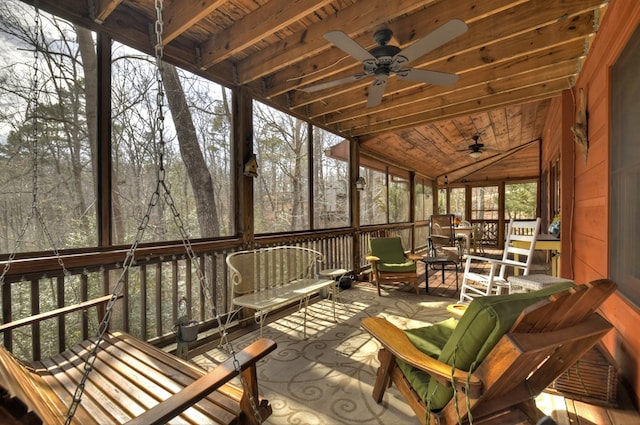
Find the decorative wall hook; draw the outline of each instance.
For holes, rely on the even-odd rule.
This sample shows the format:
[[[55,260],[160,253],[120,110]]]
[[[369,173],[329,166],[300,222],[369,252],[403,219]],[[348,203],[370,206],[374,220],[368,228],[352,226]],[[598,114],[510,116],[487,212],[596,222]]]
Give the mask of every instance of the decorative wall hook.
[[[588,140],[588,130],[587,115],[585,94],[583,88],[578,89],[579,99],[579,106],[576,112],[576,120],[575,124],[571,128],[572,133],[573,131],[575,143],[581,147],[586,162],[587,158],[589,145]]]
[[[248,177],[257,177],[258,175],[257,170],[259,166],[258,165],[257,160],[255,154],[252,154],[250,158],[245,162],[243,174]]]

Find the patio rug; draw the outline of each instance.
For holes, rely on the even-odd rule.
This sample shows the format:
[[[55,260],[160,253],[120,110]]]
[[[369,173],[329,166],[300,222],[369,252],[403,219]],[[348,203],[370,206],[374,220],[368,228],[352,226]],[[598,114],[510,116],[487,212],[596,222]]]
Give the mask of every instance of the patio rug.
[[[377,353],[380,345],[360,328],[360,321],[367,316],[382,316],[403,328],[416,327],[446,319],[451,316],[445,311],[446,305],[456,300],[391,289],[383,292],[383,297],[378,297],[374,288],[366,284],[361,284],[341,292],[336,306],[338,321],[334,324],[330,300],[325,299],[310,305],[307,320],[307,340],[303,339],[303,315],[299,311],[265,325],[264,336],[276,341],[279,347],[258,365],[260,394],[271,402],[273,413],[266,423],[311,425],[338,424],[418,424],[418,420],[395,388],[387,390],[382,404],[376,404],[371,395],[378,364]],[[214,349],[192,360],[207,370],[229,357],[222,349]],[[258,337],[257,331],[233,341],[234,349],[240,350]]]

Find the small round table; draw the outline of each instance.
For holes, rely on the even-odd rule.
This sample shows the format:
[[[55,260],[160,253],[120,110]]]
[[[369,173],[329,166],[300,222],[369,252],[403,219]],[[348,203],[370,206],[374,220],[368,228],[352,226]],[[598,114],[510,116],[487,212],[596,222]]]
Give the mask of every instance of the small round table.
[[[439,264],[441,266],[442,276],[442,285],[444,286],[445,282],[444,271],[445,265],[450,264],[454,265],[455,267],[456,287],[456,291],[458,291],[458,263],[454,260],[444,257],[438,257],[424,256],[421,261],[423,261],[428,269],[429,265],[435,265]],[[426,276],[425,280],[426,292],[428,292],[428,270],[425,271]]]

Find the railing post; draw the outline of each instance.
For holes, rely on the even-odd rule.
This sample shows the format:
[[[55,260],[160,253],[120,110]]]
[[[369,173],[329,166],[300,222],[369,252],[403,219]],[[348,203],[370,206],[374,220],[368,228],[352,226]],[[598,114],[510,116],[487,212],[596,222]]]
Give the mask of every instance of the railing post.
[[[11,283],[5,281],[2,285],[2,313],[3,323],[8,323],[12,321],[12,312],[11,287]],[[6,330],[3,335],[3,339],[4,345],[7,349],[7,350],[12,351],[12,334],[11,330]]]
[[[40,323],[38,322],[32,324],[32,357],[34,361],[40,360],[41,356],[40,333]],[[31,314],[34,315],[38,314],[40,312],[39,301],[39,287],[40,287],[38,279],[31,279]]]

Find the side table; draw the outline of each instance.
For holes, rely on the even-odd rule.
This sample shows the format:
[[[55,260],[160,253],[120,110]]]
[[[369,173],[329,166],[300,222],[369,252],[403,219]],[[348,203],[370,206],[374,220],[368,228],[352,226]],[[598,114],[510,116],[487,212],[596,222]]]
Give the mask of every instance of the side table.
[[[455,266],[456,287],[456,291],[458,291],[458,263],[454,260],[444,257],[436,257],[426,256],[421,259],[425,264],[427,269],[425,272],[425,281],[426,291],[428,294],[428,269],[429,265],[435,265],[439,264],[441,266],[442,276],[442,284],[444,287],[445,281],[444,272],[446,264],[451,264]]]
[[[573,282],[572,280],[543,274],[531,274],[527,275],[510,276],[508,279],[510,286],[510,293],[529,292],[539,290],[552,285],[564,282]]]
[[[329,268],[318,271],[318,275],[326,278],[333,279],[337,283],[330,285],[330,295],[333,299],[334,302],[339,300],[339,281],[344,275],[349,272],[345,269],[334,269]],[[336,315],[335,308],[333,312],[334,316],[334,321],[336,321]]]

